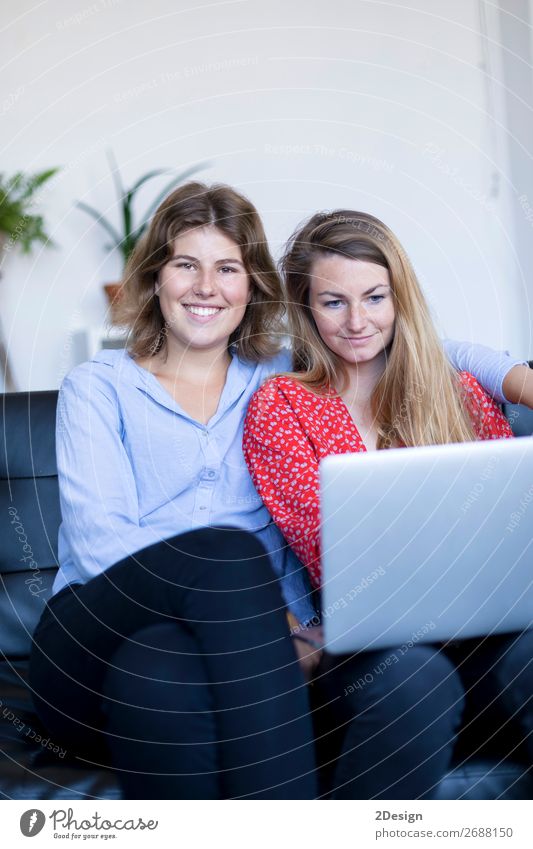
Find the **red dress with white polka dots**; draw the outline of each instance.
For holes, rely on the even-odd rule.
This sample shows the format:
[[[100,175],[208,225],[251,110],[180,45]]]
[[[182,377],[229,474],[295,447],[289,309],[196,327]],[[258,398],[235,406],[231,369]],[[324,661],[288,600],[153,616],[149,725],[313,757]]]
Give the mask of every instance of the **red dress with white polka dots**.
[[[313,587],[319,587],[321,582],[320,554],[319,475],[319,461],[328,455],[363,452],[367,450],[343,399],[333,390],[320,397],[293,379],[283,376],[278,376],[266,382],[252,397],[244,426],[243,450],[255,487],[290,546],[308,569]],[[459,376],[465,393],[465,399],[477,439],[512,438],[512,431],[502,412],[469,372],[461,372]]]

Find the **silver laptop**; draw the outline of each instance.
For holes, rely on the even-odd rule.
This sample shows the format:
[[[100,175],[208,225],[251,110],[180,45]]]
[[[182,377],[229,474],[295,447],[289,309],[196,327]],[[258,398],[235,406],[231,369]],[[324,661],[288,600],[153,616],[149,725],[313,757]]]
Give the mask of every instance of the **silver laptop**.
[[[320,463],[321,489],[323,588],[322,605],[326,647],[333,654],[395,646],[408,648],[416,643],[455,640],[501,632],[520,631],[533,625],[533,437],[440,446],[389,450],[328,457]]]

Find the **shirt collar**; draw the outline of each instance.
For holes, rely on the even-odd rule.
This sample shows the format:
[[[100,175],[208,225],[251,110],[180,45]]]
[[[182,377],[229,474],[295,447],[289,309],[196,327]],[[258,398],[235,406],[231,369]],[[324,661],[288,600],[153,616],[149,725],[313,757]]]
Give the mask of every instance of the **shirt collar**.
[[[116,387],[119,392],[121,384],[133,385],[151,397],[154,401],[175,413],[191,421],[195,421],[179,406],[154,376],[149,371],[138,365],[125,349],[101,350],[94,359],[112,366],[116,371]],[[240,359],[236,347],[232,346],[229,350],[232,358],[227,374],[226,380],[217,410],[208,425],[213,425],[224,415],[226,411],[236,403],[249,385],[254,371],[257,365]]]

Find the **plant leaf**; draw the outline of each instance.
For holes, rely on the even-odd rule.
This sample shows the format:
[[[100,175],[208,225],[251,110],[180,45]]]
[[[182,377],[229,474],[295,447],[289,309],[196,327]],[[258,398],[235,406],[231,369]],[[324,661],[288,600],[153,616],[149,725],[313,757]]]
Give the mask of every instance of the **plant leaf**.
[[[115,187],[117,198],[121,203],[126,193],[122,181],[117,162],[111,147],[106,152],[107,157]]]
[[[7,180],[4,190],[4,194],[1,201],[2,203],[7,197],[15,201],[23,188],[24,184],[24,174],[21,172],[17,172]]]
[[[27,175],[22,172],[17,172],[8,178],[0,174],[0,232],[8,237],[12,246],[18,246],[22,253],[30,253],[34,242],[39,241],[46,245],[54,246],[53,242],[48,237],[44,230],[44,220],[42,216],[32,213],[33,201],[33,195],[39,187],[57,172],[60,168],[50,168],[32,175]]]
[[[136,193],[144,183],[158,176],[168,173],[170,173],[170,169],[167,168],[163,169],[157,169],[149,172],[137,180],[137,181],[129,191],[128,196],[131,200]]]
[[[29,183],[32,187],[32,190],[36,190],[38,188],[42,185],[52,177],[60,170],[59,167],[54,167],[33,175],[35,176],[30,177]]]
[[[60,168],[54,167],[30,176],[26,178],[26,183],[23,191],[20,197],[20,200],[27,200],[32,197],[41,186],[58,172]]]
[[[79,200],[75,205],[83,211],[84,211],[96,220],[106,231],[111,237],[115,245],[119,245],[122,240],[120,236],[113,226],[108,221],[104,216],[91,206]]]
[[[130,193],[123,200],[122,206],[123,218],[123,238],[121,242],[128,243],[132,234],[132,208],[131,206]]]
[[[149,220],[170,191],[174,187],[199,171],[207,168],[210,164],[209,162],[205,162],[187,169],[172,179],[159,194],[149,207],[147,212],[144,217],[143,224]]]

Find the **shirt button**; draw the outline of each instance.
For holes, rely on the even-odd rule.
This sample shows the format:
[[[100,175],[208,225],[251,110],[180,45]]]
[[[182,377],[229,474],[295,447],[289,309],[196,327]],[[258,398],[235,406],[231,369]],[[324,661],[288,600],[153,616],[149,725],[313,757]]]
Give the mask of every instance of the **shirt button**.
[[[214,470],[210,470],[207,472],[207,476],[210,478],[214,478],[216,473],[215,472]]]
[[[202,505],[198,508],[201,510],[205,510],[207,509],[205,505]]]

